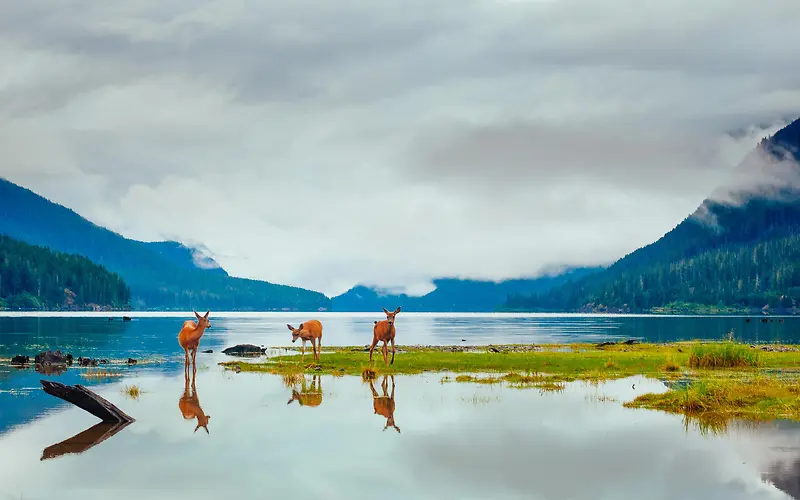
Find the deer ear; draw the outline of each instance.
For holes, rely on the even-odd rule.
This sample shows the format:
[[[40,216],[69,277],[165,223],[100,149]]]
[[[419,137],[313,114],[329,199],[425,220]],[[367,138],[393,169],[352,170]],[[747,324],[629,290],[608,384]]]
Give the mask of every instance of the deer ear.
[[[287,324],[287,326],[290,331],[294,331],[294,328],[289,324]]]
[[[204,318],[207,319],[208,319],[210,312],[210,310],[209,310],[205,313]]]
[[[394,310],[394,314],[396,314],[400,312],[401,311],[401,307],[397,307],[395,311]]]
[[[389,314],[389,311],[385,308],[383,308],[383,311],[386,313],[384,314]]]
[[[201,319],[200,315],[195,311],[193,311],[194,314],[198,320]]]
[[[302,322],[298,327],[298,330],[302,330],[304,325]]]

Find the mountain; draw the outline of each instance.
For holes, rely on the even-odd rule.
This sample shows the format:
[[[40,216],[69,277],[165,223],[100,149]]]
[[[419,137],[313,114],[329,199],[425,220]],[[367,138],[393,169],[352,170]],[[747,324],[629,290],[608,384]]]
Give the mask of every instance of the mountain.
[[[800,304],[800,146],[800,120],[796,120],[759,144],[735,170],[728,182],[705,200],[697,210],[660,239],[623,257],[603,272],[526,297],[513,297],[504,307],[510,310],[567,310],[632,312],[662,310],[731,310],[760,309],[765,306],[789,311]]]
[[[544,291],[560,284],[600,271],[602,267],[570,269],[560,274],[532,279],[519,279],[500,282],[469,280],[450,278],[444,278],[433,280],[436,289],[423,296],[416,297],[403,294],[397,295],[378,289],[359,285],[332,299],[332,310],[339,312],[355,312],[380,311],[382,307],[391,308],[401,306],[406,312],[493,312],[512,295],[527,294]]]
[[[4,179],[0,179],[0,233],[30,244],[42,246],[65,253],[81,255],[121,276],[131,288],[133,309],[165,309],[169,310],[210,309],[219,311],[288,309],[297,310],[315,310],[329,307],[330,299],[320,293],[299,288],[246,279],[231,277],[212,260],[200,251],[188,248],[176,242],[160,242],[150,243],[132,240],[94,224],[72,211]]]
[[[46,248],[31,245],[0,235],[0,309],[45,309],[49,310],[124,309],[129,307],[130,291],[121,277],[94,263],[84,257],[52,251]]]

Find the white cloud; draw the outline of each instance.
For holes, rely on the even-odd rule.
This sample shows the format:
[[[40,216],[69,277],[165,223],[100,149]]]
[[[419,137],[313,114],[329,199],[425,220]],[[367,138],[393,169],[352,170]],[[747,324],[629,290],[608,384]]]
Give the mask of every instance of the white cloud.
[[[784,49],[800,43],[800,4],[793,1],[673,1],[645,7],[632,0],[401,2],[245,2],[138,2],[116,5],[79,1],[62,6],[38,0],[0,6],[0,61],[7,70],[0,78],[0,173],[131,237],[201,243],[233,274],[339,293],[358,282],[421,288],[433,277],[450,275],[494,279],[536,274],[550,265],[606,263],[662,235],[693,210],[770,127],[800,111],[800,76]]]

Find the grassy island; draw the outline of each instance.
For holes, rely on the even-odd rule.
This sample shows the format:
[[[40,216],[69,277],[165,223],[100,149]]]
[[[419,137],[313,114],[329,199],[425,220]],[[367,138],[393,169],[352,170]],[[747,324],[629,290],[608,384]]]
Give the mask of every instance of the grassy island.
[[[541,390],[560,390],[565,382],[578,381],[596,382],[639,375],[661,379],[674,388],[662,394],[645,394],[623,404],[627,407],[654,409],[714,420],[736,418],[763,420],[782,418],[800,420],[800,350],[791,346],[768,344],[750,345],[729,341],[725,342],[682,342],[666,344],[618,344],[517,345],[425,347],[398,347],[394,365],[385,366],[377,348],[370,366],[365,347],[325,347],[318,364],[308,354],[303,362],[295,353],[266,359],[220,362],[224,368],[246,372],[263,372],[284,375],[302,373],[361,376],[367,378],[387,374],[415,374],[425,372],[439,372],[444,375],[443,382],[500,383],[519,388],[537,388]]]

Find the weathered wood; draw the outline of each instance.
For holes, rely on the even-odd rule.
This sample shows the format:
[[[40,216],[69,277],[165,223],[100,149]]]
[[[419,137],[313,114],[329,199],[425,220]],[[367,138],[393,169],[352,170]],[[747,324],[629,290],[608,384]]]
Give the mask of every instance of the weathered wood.
[[[41,461],[48,459],[56,458],[68,454],[79,454],[84,452],[116,434],[133,422],[110,423],[106,422],[100,422],[68,439],[45,448],[42,453]]]
[[[94,415],[106,423],[134,422],[135,420],[111,403],[100,396],[81,385],[69,386],[56,382],[41,379],[40,382],[45,392],[68,402]]]

